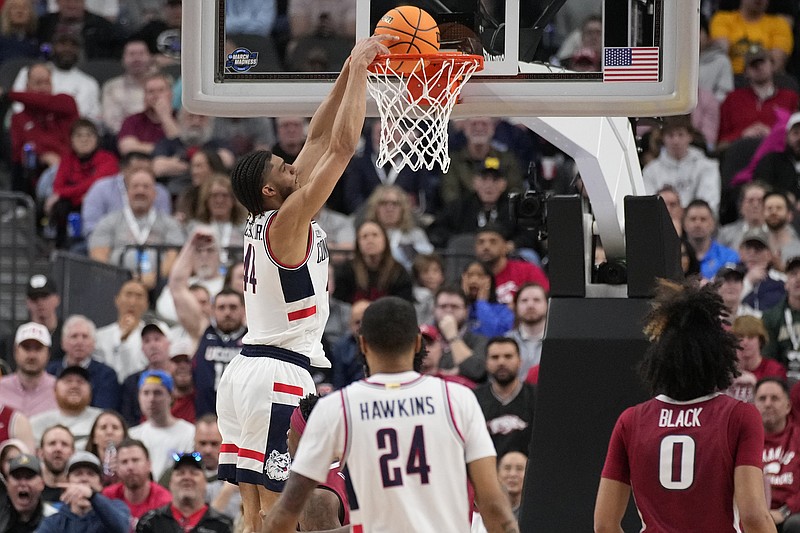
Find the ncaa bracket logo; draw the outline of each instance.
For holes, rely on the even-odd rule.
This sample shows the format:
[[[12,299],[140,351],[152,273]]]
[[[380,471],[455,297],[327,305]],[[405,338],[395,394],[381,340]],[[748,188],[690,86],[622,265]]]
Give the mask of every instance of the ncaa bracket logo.
[[[231,53],[227,55],[227,60],[225,65],[225,69],[227,73],[246,72],[258,64],[258,52],[252,52],[246,48],[238,48]]]

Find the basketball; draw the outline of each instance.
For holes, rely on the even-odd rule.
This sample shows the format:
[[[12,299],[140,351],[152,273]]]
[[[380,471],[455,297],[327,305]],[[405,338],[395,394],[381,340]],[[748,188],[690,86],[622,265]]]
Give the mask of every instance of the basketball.
[[[395,35],[400,39],[387,45],[392,54],[433,54],[439,52],[440,42],[440,33],[437,23],[429,13],[415,6],[401,6],[392,9],[382,16],[375,29],[375,35]],[[390,67],[399,73],[410,74],[416,70],[419,64],[416,60],[412,61],[390,61]]]

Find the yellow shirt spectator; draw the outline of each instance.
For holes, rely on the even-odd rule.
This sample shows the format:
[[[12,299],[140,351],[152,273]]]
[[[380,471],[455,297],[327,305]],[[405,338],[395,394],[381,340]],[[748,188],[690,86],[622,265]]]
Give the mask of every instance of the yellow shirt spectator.
[[[712,40],[726,41],[728,45],[728,54],[731,60],[734,74],[740,74],[744,72],[744,56],[749,46],[753,44],[759,44],[764,48],[771,51],[778,51],[787,58],[792,52],[793,46],[793,37],[791,28],[786,20],[780,16],[765,14],[756,21],[746,21],[739,11],[719,11],[712,18],[710,24],[710,36]],[[776,63],[776,67],[782,68],[782,63]]]

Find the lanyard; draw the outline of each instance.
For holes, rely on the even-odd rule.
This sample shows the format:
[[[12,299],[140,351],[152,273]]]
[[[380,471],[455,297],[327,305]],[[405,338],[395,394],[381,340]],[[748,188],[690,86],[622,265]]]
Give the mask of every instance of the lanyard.
[[[140,226],[129,205],[127,203],[123,209],[126,222],[137,244],[142,245],[146,242],[156,219],[156,213],[154,208],[150,209],[145,220],[144,226]]]
[[[797,334],[793,327],[793,323],[792,314],[791,310],[787,307],[784,311],[784,316],[788,334],[790,338],[791,343],[793,347],[793,350],[797,351],[800,346],[800,339]]]
[[[398,172],[393,165],[389,165],[389,172],[387,173],[385,168],[377,165],[377,159],[373,159],[373,165],[376,171],[378,177],[382,184],[390,185],[394,184],[398,176]]]

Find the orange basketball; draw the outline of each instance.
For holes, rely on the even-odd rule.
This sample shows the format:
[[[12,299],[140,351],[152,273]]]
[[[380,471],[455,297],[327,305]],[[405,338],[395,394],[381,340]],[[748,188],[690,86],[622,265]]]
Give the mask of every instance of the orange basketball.
[[[392,54],[431,54],[439,52],[440,42],[440,35],[437,23],[429,13],[415,6],[401,6],[392,9],[382,16],[375,29],[375,35],[389,34],[397,36],[400,40],[391,42],[388,47]],[[419,63],[415,61],[393,61],[389,64],[395,71],[410,74],[418,68]]]

